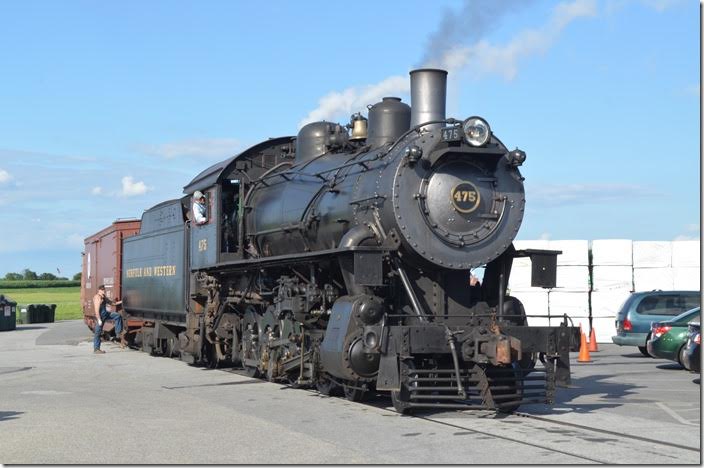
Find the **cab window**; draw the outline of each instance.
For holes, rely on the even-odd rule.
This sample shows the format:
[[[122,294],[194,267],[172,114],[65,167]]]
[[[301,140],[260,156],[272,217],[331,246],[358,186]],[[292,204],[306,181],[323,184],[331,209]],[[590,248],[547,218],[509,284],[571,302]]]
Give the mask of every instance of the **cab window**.
[[[231,179],[225,181],[222,186],[222,239],[221,244],[223,252],[232,253],[238,251],[240,212],[240,179]]]

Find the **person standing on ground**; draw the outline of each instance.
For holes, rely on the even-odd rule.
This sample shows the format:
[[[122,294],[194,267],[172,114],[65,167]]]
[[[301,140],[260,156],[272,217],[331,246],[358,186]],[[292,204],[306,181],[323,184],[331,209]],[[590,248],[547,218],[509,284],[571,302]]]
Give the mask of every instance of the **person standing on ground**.
[[[100,349],[103,324],[108,320],[113,320],[114,322],[116,335],[121,339],[121,348],[125,347],[125,330],[123,330],[123,325],[122,316],[115,312],[110,312],[106,309],[108,304],[115,306],[122,304],[122,301],[114,302],[107,298],[104,285],[99,285],[97,294],[93,298],[94,311],[97,322],[94,332],[94,354],[104,354],[105,352]]]

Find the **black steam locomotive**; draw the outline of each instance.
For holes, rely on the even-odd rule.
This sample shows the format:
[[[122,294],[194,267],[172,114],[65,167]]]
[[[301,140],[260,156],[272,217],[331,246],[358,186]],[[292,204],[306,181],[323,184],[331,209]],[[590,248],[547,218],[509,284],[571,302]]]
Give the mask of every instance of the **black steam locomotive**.
[[[401,412],[416,408],[490,408],[511,410],[526,402],[552,402],[556,385],[570,383],[569,352],[577,350],[578,330],[565,323],[558,327],[530,327],[521,303],[505,293],[514,257],[532,257],[534,286],[554,287],[557,251],[515,250],[513,244],[525,210],[523,179],[518,169],[527,158],[522,150],[508,150],[492,133],[486,121],[476,116],[461,121],[445,117],[446,75],[444,70],[423,69],[410,72],[412,108],[391,96],[368,108],[368,118],[356,113],[346,126],[324,121],[306,124],[295,137],[270,138],[198,174],[184,189],[185,197],[161,203],[143,213],[140,234],[123,241],[122,288],[125,313],[143,324],[133,336],[133,344],[153,353],[179,357],[187,362],[244,367],[250,375],[339,394],[357,402],[373,391],[390,391],[394,407]],[[197,190],[206,197],[206,224],[193,223],[193,195]],[[470,285],[470,271],[485,267],[482,283]]]

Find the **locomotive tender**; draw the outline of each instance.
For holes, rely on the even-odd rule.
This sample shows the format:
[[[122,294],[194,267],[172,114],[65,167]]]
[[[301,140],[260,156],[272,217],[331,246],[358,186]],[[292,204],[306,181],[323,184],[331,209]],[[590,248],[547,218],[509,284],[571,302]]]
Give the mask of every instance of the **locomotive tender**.
[[[141,319],[141,326],[130,330],[132,342],[146,351],[210,365],[242,365],[250,375],[316,389],[327,394],[339,392],[356,402],[372,391],[389,391],[395,408],[402,412],[418,408],[485,408],[511,410],[526,402],[553,402],[555,386],[570,383],[569,352],[577,350],[578,329],[565,323],[555,327],[529,327],[521,303],[505,293],[514,257],[531,257],[535,286],[554,287],[557,251],[515,250],[512,244],[520,226],[525,206],[523,179],[518,169],[526,159],[522,150],[508,150],[479,116],[460,120],[445,117],[446,70],[424,69],[411,71],[411,107],[391,96],[368,108],[368,119],[356,113],[348,125],[316,121],[303,127],[296,137],[271,138],[203,171],[184,187],[183,198],[163,202],[143,213],[139,235],[124,239],[121,263],[124,310],[132,322]],[[192,194],[200,190],[207,199],[208,222],[200,225],[192,222]],[[485,266],[482,284],[469,286],[470,270]]]

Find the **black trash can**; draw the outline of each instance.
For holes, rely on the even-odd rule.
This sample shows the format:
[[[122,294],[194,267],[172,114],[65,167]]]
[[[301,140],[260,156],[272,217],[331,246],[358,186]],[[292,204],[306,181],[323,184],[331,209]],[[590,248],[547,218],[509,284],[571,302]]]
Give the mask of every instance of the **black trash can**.
[[[43,315],[41,309],[38,304],[29,304],[26,309],[26,313],[23,318],[23,323],[28,324],[41,323],[43,320]]]
[[[56,304],[47,304],[46,307],[46,313],[45,317],[46,321],[51,323],[55,322],[55,316]]]
[[[6,296],[0,294],[0,331],[8,331],[15,330],[16,328],[17,303]]]
[[[55,314],[56,304],[31,304],[27,306],[27,312],[24,318],[24,323],[51,323],[55,321]]]

